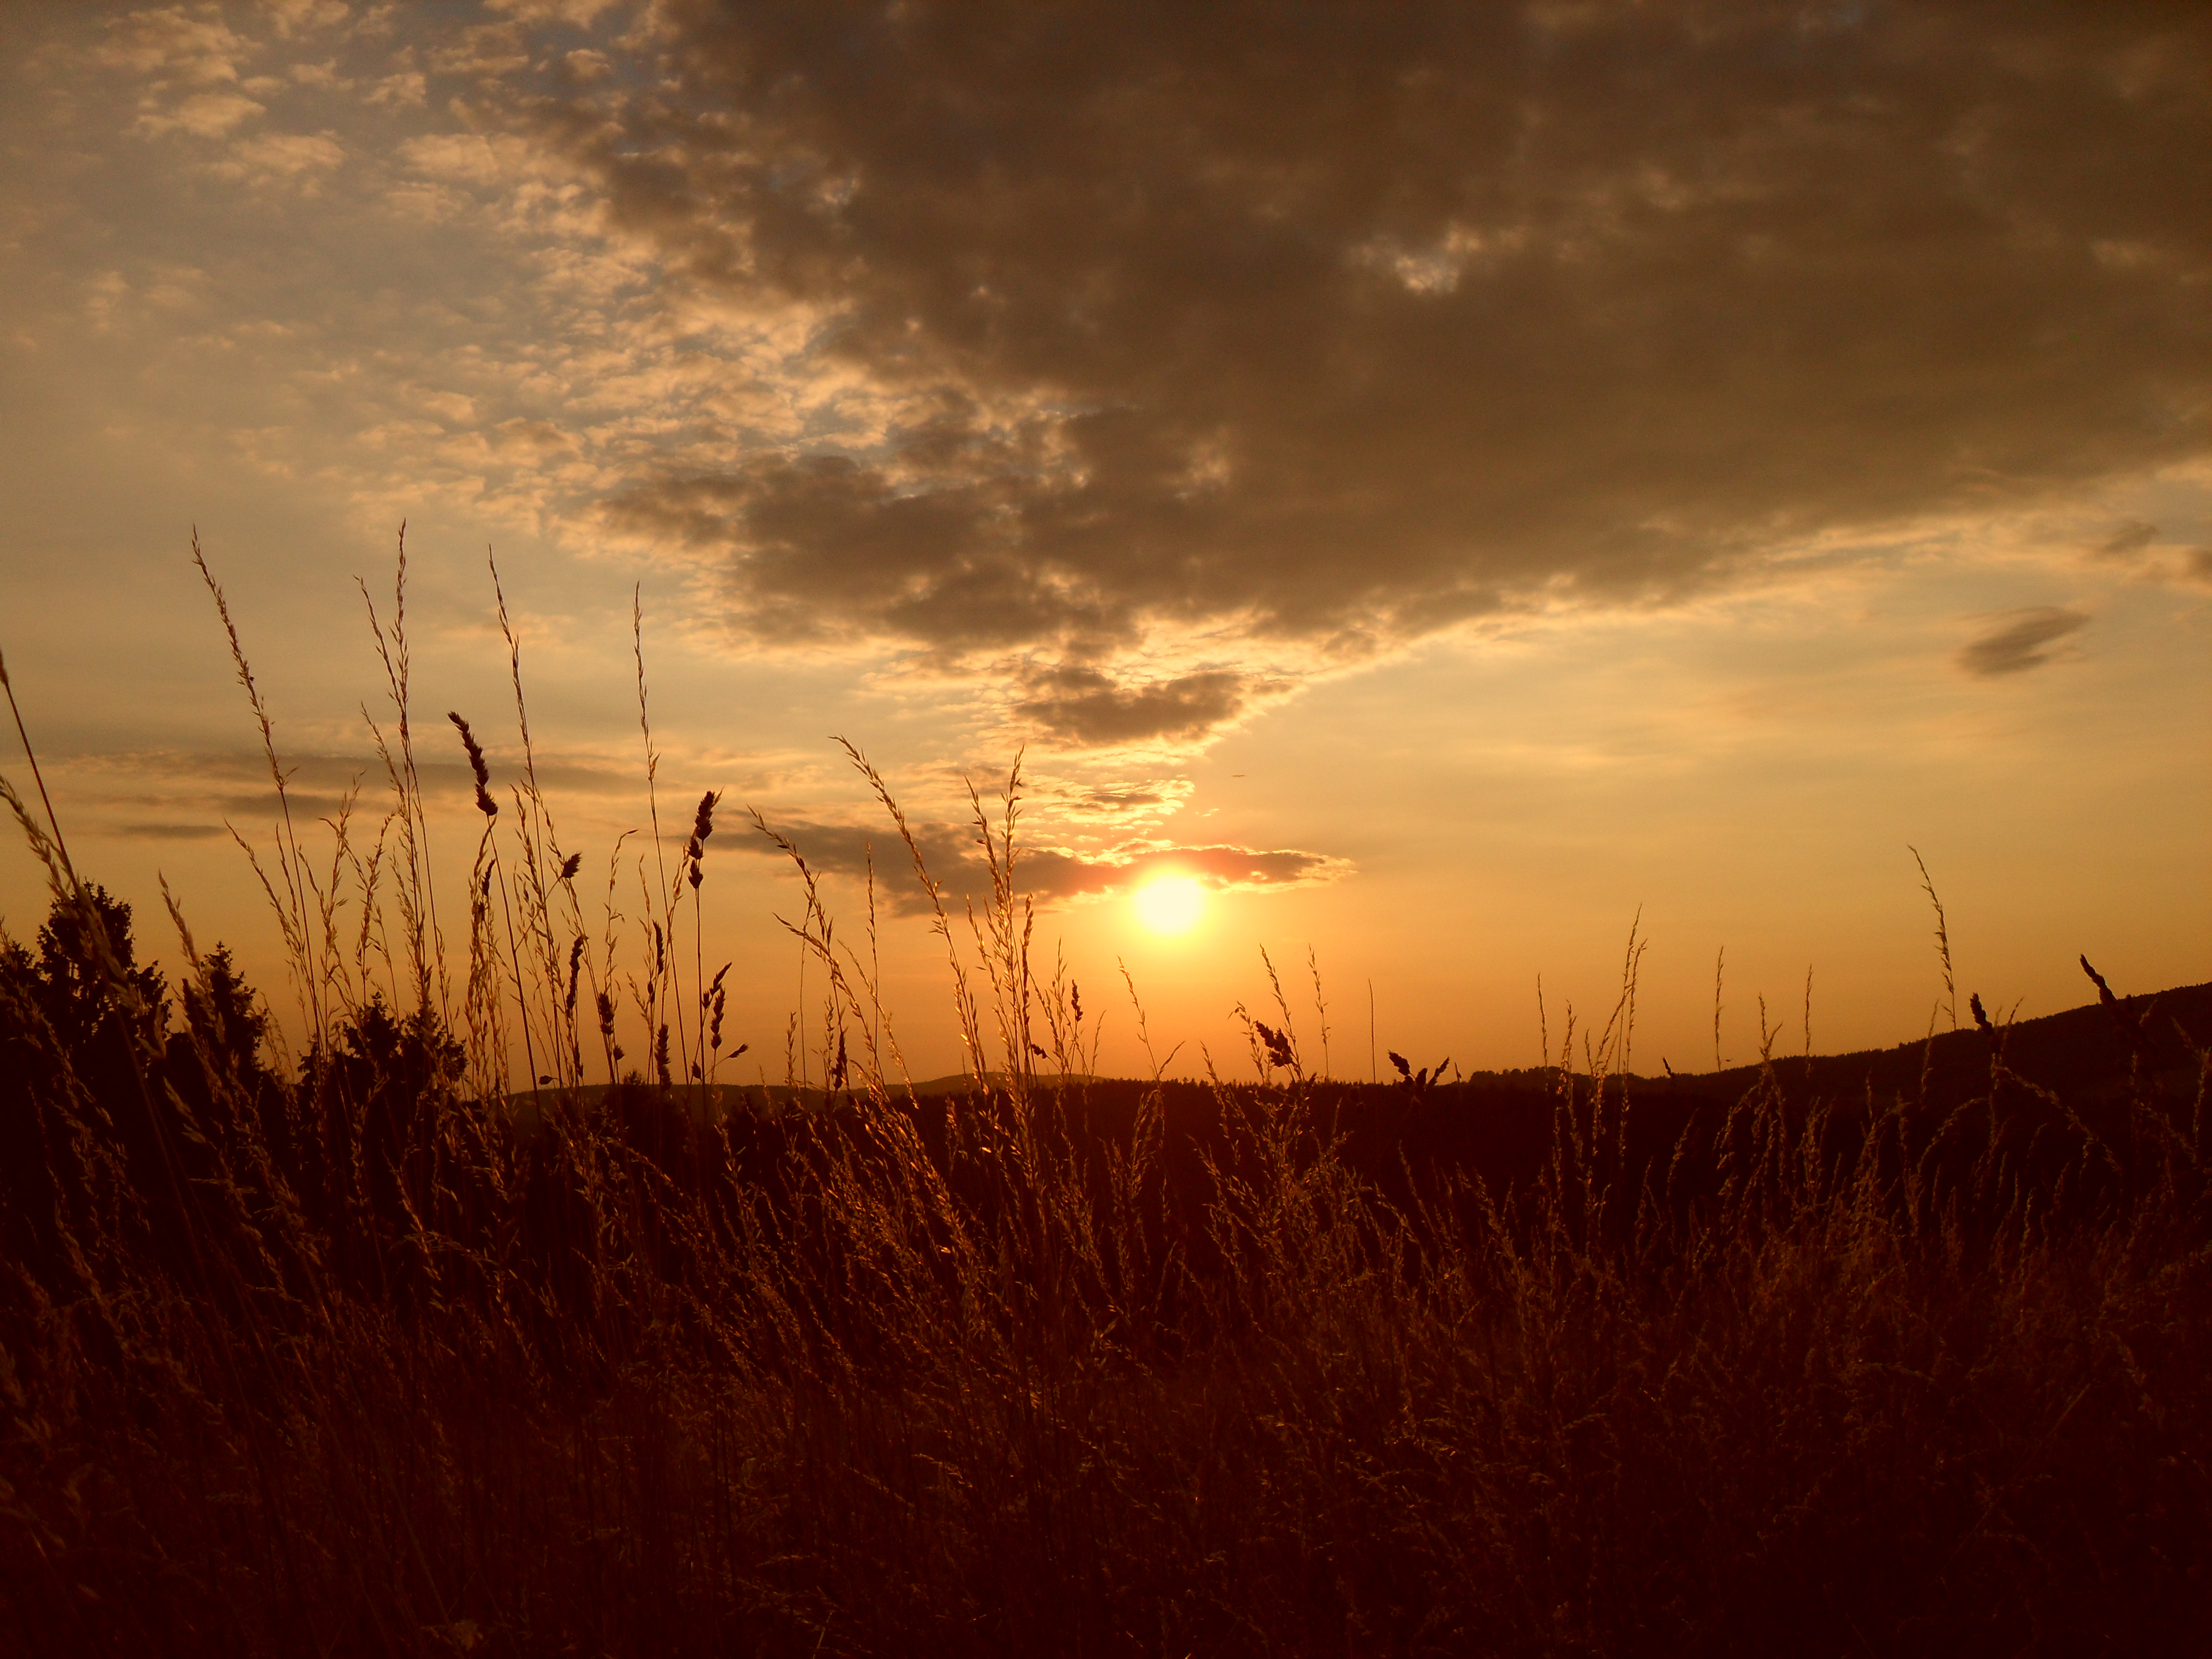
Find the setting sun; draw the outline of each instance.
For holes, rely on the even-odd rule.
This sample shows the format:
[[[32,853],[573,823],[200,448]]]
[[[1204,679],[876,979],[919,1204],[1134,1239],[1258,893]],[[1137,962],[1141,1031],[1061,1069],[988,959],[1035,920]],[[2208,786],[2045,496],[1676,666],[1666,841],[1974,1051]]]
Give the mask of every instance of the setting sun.
[[[1137,890],[1133,902],[1139,918],[1149,929],[1166,935],[1187,932],[1200,920],[1205,907],[1204,891],[1196,879],[1188,876],[1166,876],[1156,878]]]

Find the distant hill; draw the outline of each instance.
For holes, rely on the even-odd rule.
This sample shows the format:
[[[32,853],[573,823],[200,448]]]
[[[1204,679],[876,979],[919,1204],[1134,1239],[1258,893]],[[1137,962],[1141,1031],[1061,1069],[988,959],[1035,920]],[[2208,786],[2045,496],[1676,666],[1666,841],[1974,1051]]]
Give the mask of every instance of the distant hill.
[[[791,1109],[820,1110],[833,1094],[817,1086],[801,1087],[782,1085],[685,1083],[673,1085],[669,1092],[710,1120],[740,1113],[775,1115]],[[934,1099],[969,1093],[975,1083],[969,1074],[957,1073],[912,1084],[911,1094],[920,1099]],[[558,1097],[556,1090],[550,1089],[514,1091],[508,1097],[525,1128],[532,1126],[535,1111],[544,1103]],[[609,1084],[592,1084],[574,1091],[574,1098],[587,1108],[597,1106],[611,1092]],[[907,1084],[892,1085],[891,1093],[902,1098],[909,1093]],[[991,1086],[1003,1085],[1003,1073],[991,1073],[985,1081]],[[836,1099],[864,1091],[854,1088],[834,1092]],[[1072,1080],[1086,1085],[1098,1080],[1083,1076]],[[1042,1080],[1057,1083],[1057,1073]]]
[[[1794,1097],[1846,1103],[1869,1098],[1884,1105],[1896,1099],[1953,1103],[1985,1090],[1993,1051],[2009,1071],[2060,1096],[2090,1104],[2124,1094],[2138,1056],[2151,1076],[2172,1088],[2191,1081],[2200,1063],[2196,1053],[2212,1047],[2212,982],[2096,1003],[1984,1031],[1970,1027],[1895,1046],[1832,1055],[1775,1054],[1771,1062],[1777,1078]],[[830,1097],[819,1087],[720,1084],[679,1085],[673,1092],[709,1120],[744,1113],[772,1116],[793,1109],[819,1110]],[[1733,1098],[1758,1084],[1764,1068],[1755,1062],[1714,1072],[1628,1075],[1632,1097]],[[1443,1092],[1468,1090],[1486,1094],[1547,1092],[1557,1074],[1545,1068],[1467,1073]],[[975,1080],[961,1073],[916,1082],[911,1093],[925,1101],[968,1093]],[[1139,1079],[1072,1079],[1085,1090],[1118,1096],[1139,1085]],[[526,1127],[550,1091],[519,1091],[511,1097]],[[1340,1084],[1348,1099],[1397,1091],[1401,1085]],[[578,1092],[581,1104],[594,1106],[608,1094],[608,1085],[592,1085]],[[1050,1087],[1058,1076],[1045,1073],[1038,1081]]]
[[[2198,1063],[2192,1051],[2212,1048],[2212,982],[2087,1006],[1999,1028],[1994,1035],[1970,1027],[1887,1048],[1831,1056],[1775,1055],[1771,1064],[1793,1093],[1832,1098],[1871,1096],[1878,1102],[1903,1098],[1958,1099],[1985,1086],[1993,1046],[2009,1071],[2070,1099],[2107,1100],[2126,1089],[2133,1060],[2140,1053],[2152,1073],[2170,1083],[2193,1074]],[[1762,1068],[1755,1064],[1668,1079],[1706,1092],[1738,1093],[1758,1080]]]

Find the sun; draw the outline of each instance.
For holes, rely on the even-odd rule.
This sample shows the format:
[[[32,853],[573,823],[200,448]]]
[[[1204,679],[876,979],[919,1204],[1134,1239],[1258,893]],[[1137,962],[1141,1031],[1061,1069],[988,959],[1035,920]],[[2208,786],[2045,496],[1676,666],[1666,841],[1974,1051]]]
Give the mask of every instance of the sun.
[[[1200,921],[1205,908],[1205,894],[1198,880],[1187,875],[1166,875],[1150,881],[1135,892],[1133,902],[1138,917],[1149,929],[1165,935],[1186,933]]]

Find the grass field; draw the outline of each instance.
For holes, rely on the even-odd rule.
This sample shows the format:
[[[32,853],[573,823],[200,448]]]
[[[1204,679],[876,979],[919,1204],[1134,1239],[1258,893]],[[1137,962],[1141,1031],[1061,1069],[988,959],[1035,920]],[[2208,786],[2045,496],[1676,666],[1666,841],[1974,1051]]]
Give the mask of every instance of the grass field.
[[[179,937],[174,985],[141,964],[145,928],[71,864],[41,790],[9,799],[55,890],[46,928],[0,949],[0,1642],[27,1654],[1996,1654],[2185,1653],[2212,1644],[2212,1237],[2204,1133],[2212,992],[2121,998],[2018,1029],[1984,1021],[1885,1056],[1776,1057],[1734,1073],[1651,1080],[1626,1073],[1637,959],[1607,1025],[1555,1033],[1558,1064],[1503,1076],[1353,1086],[1316,1075],[1288,1028],[1248,1015],[1256,1082],[1096,1079],[1073,999],[1030,968],[1015,797],[977,805],[993,888],[971,933],[938,910],[974,1091],[909,1091],[864,963],[837,939],[810,876],[804,929],[827,982],[813,1096],[714,1096],[723,982],[694,951],[710,795],[634,940],[586,923],[578,867],[527,773],[500,803],[466,727],[485,830],[446,959],[412,747],[403,611],[379,631],[395,714],[378,739],[393,793],[370,856],[314,860],[289,826],[258,856],[290,952],[305,1039],[289,1048],[228,957]],[[507,1086],[519,1059],[541,1083],[523,1112]],[[649,1052],[621,1053],[617,1011]]]

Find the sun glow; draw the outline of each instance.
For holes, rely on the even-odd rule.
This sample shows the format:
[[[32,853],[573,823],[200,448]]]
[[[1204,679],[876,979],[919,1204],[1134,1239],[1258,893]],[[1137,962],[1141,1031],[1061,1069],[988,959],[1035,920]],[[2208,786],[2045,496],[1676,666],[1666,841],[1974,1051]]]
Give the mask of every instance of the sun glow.
[[[1186,933],[1200,921],[1206,905],[1202,887],[1194,878],[1177,875],[1157,878],[1138,890],[1132,901],[1139,919],[1150,929],[1166,935]]]

